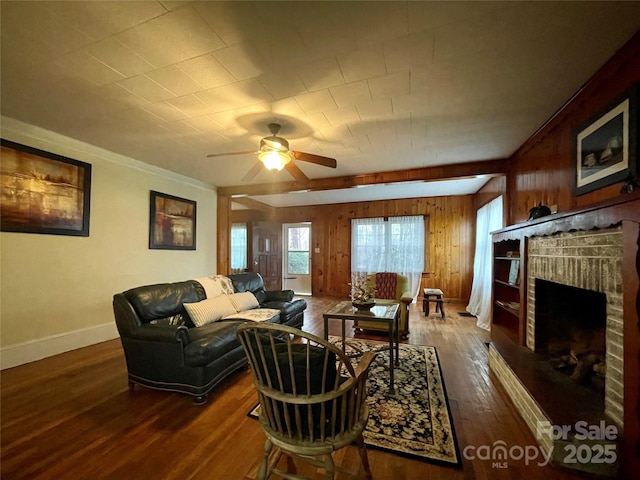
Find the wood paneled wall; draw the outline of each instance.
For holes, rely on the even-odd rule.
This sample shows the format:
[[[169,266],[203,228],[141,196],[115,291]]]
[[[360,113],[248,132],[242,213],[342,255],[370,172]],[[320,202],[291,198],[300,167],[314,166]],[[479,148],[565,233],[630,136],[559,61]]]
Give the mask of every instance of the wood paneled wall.
[[[313,293],[346,297],[349,293],[351,250],[351,219],[356,218],[383,217],[409,215],[429,215],[429,251],[431,263],[426,269],[429,273],[423,277],[423,286],[441,288],[447,297],[468,300],[470,294],[475,243],[475,221],[474,196],[457,196],[408,199],[283,208],[278,210],[278,220],[284,223],[312,221],[312,252],[318,247],[320,253],[312,253],[312,276]]]
[[[576,197],[572,194],[574,169],[573,131],[585,121],[608,107],[636,82],[640,81],[640,32],[637,32],[628,43],[613,56],[592,78],[575,97],[560,110],[550,121],[525,143],[518,150],[509,160],[512,167],[506,189],[509,195],[508,225],[528,220],[529,210],[540,202],[548,206],[557,205],[560,212],[576,209],[619,196],[621,184],[616,184]]]

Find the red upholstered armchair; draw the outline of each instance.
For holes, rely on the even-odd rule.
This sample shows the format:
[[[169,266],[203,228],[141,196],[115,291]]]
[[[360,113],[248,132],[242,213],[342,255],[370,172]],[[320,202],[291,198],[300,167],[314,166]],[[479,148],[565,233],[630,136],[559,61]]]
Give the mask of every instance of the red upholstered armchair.
[[[409,306],[413,300],[413,296],[409,290],[409,280],[406,276],[390,272],[382,272],[378,273],[367,275],[367,283],[376,287],[376,302],[381,303],[385,301],[394,301],[400,304],[400,312],[399,327],[400,335],[405,336],[409,333]],[[364,330],[378,330],[387,332],[386,326],[378,322],[357,321],[357,327]]]

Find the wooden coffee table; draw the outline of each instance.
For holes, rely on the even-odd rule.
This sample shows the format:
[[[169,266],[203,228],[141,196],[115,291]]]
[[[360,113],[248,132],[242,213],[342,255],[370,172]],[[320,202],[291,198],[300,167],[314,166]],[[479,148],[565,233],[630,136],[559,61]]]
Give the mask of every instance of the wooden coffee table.
[[[390,392],[394,394],[394,366],[398,364],[399,354],[399,304],[391,301],[379,302],[368,312],[361,312],[354,308],[351,301],[342,301],[335,305],[327,312],[323,314],[324,324],[324,338],[328,341],[329,319],[336,319],[341,320],[341,335],[343,352],[345,352],[346,343],[345,338],[345,324],[347,320],[364,320],[376,322],[385,323],[388,327],[389,350]]]

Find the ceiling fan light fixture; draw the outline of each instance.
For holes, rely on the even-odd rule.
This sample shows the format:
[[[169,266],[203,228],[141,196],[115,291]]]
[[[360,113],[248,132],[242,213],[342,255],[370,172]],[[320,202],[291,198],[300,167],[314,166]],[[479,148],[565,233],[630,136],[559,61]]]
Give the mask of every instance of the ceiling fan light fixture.
[[[260,152],[258,156],[260,160],[268,170],[275,171],[280,171],[291,161],[291,157],[287,153],[276,151],[269,151],[267,152]]]

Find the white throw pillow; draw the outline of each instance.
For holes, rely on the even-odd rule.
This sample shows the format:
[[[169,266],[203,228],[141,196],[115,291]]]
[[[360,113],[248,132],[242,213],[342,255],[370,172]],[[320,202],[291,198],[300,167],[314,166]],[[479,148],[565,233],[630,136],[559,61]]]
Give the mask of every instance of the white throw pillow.
[[[259,304],[254,294],[250,292],[244,292],[240,293],[235,293],[228,296],[231,302],[234,306],[237,312],[239,312],[256,308],[260,305]]]
[[[207,299],[215,298],[223,294],[229,295],[234,293],[233,285],[231,279],[223,275],[212,275],[214,276],[201,277],[194,279],[202,285],[205,291]]]
[[[280,314],[280,311],[276,309],[262,308],[252,309],[252,310],[235,313],[231,315],[226,316],[225,319],[230,319],[251,320],[257,322],[261,322],[269,320],[276,316]]]
[[[184,306],[192,321],[197,328],[208,323],[216,321],[237,312],[234,306],[227,295],[219,295],[217,297],[203,300],[195,303],[184,303]]]

